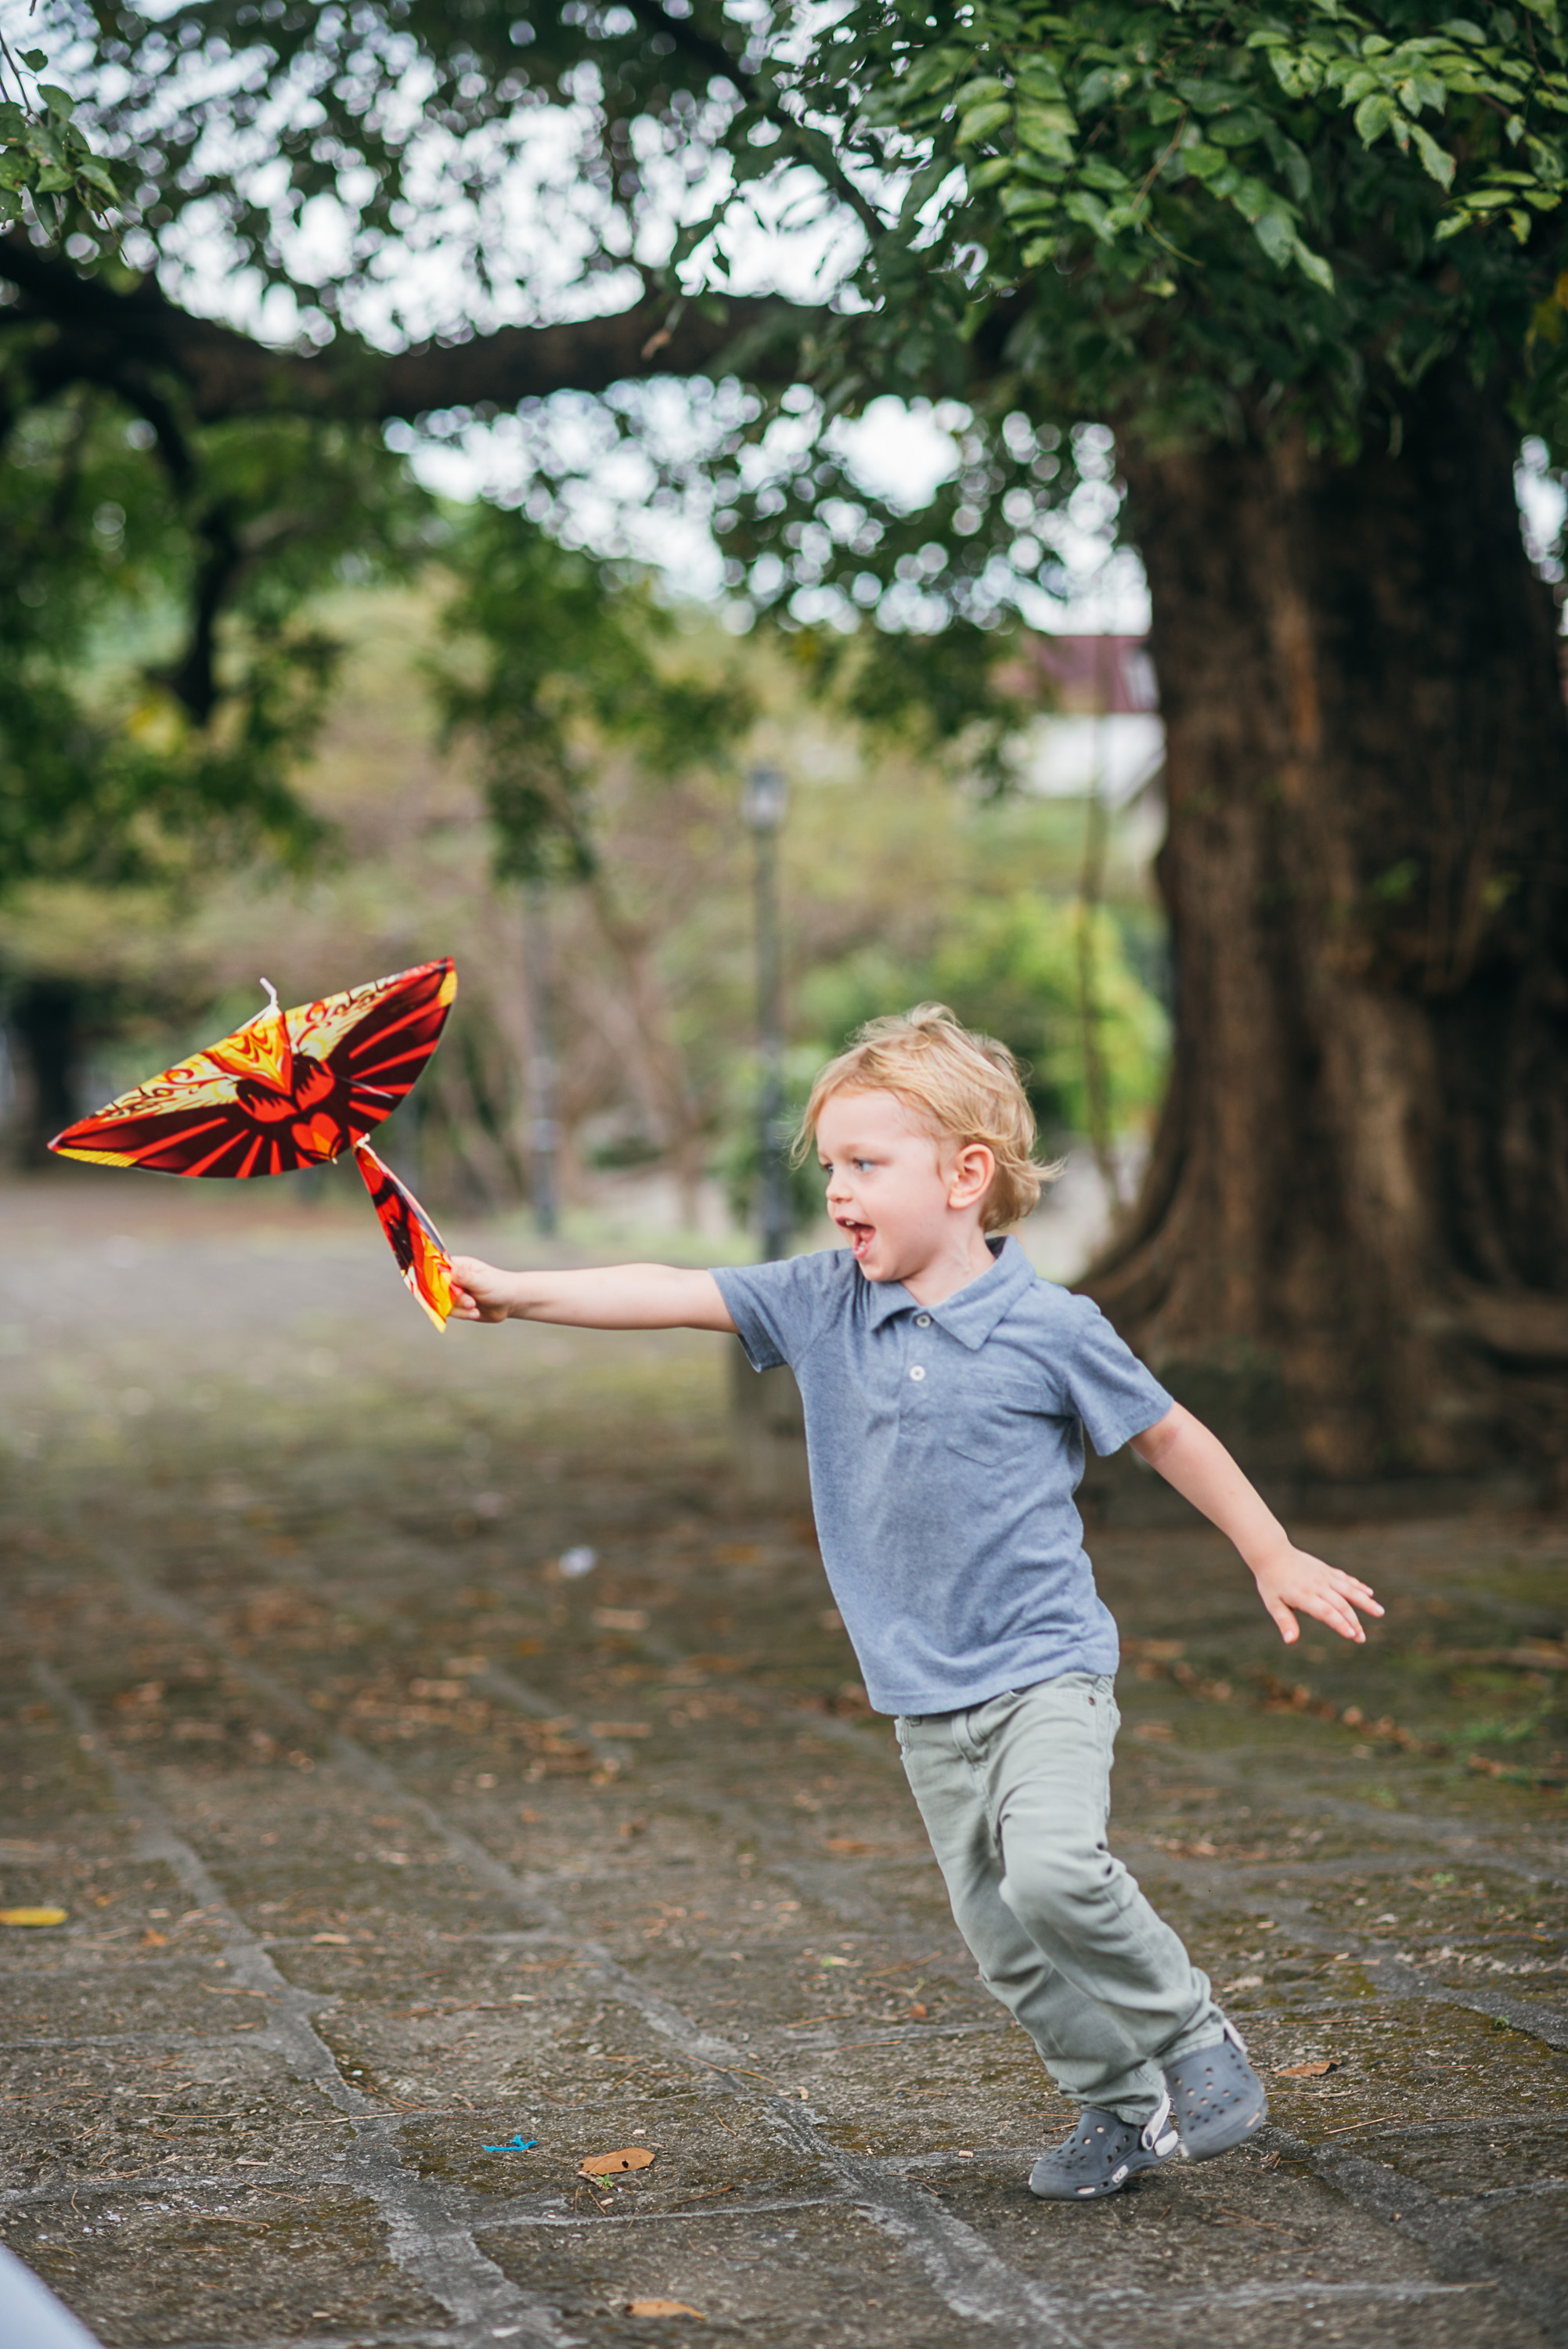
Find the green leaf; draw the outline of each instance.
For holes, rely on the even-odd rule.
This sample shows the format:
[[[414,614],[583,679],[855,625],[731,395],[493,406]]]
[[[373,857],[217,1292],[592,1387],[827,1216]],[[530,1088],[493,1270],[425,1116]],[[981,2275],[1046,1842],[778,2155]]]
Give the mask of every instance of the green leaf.
[[[1260,244],[1273,263],[1283,267],[1293,256],[1297,240],[1294,221],[1282,209],[1264,212],[1254,222],[1254,233]]]
[[[967,109],[985,101],[1007,97],[1008,91],[1007,83],[994,76],[978,78],[968,82],[954,93],[954,101],[960,109]]]
[[[68,93],[56,86],[39,84],[38,94],[57,119],[68,120],[74,111],[76,101]]]
[[[1016,71],[1016,86],[1021,95],[1041,101],[1065,102],[1067,92],[1056,67],[1042,58],[1032,58],[1021,63]]]
[[[1085,190],[1077,190],[1066,198],[1064,208],[1069,215],[1092,230],[1102,242],[1112,243],[1114,234],[1107,208],[1097,196]]]
[[[1133,77],[1130,69],[1103,67],[1091,73],[1078,88],[1078,103],[1080,109],[1089,109],[1105,105],[1124,94],[1132,83]]]
[[[965,167],[967,185],[971,192],[977,192],[1012,176],[1016,170],[1015,159],[1009,155],[998,155],[975,166]]]
[[[1418,72],[1410,77],[1401,88],[1399,94],[1402,104],[1412,114],[1429,107],[1439,113],[1445,110],[1447,92],[1441,81],[1429,73]]]
[[[1396,110],[1392,100],[1385,92],[1377,91],[1365,98],[1356,109],[1354,125],[1364,144],[1369,147],[1393,121]]]
[[[1254,109],[1248,109],[1208,121],[1205,127],[1207,138],[1221,146],[1233,149],[1253,143],[1264,135],[1269,128],[1267,118]]]
[[[1455,169],[1455,159],[1418,124],[1411,124],[1411,134],[1427,173],[1447,191],[1451,186]]]
[[[1074,159],[1073,135],[1078,128],[1074,116],[1065,108],[1023,109],[1018,115],[1016,126],[1017,136],[1021,143],[1038,153],[1065,162]]]
[[[1012,119],[1013,109],[1008,102],[988,102],[973,108],[961,120],[956,136],[956,143],[961,146],[976,142]]]
[[[1296,236],[1293,245],[1294,257],[1297,265],[1312,283],[1326,294],[1332,295],[1336,288],[1333,271],[1326,260],[1313,252]]]
[[[109,168],[97,158],[89,158],[78,166],[78,177],[88,184],[98,188],[111,200],[118,200],[119,191]]]
[[[1151,98],[1147,108],[1147,119],[1151,124],[1160,125],[1180,117],[1187,110],[1181,101],[1167,92],[1156,91]]]
[[[46,54],[39,49],[19,52],[23,63],[34,73],[39,72],[46,67],[48,61]]]
[[[1092,155],[1086,157],[1080,168],[1079,177],[1088,184],[1105,192],[1120,195],[1129,192],[1132,184],[1124,173],[1100,157]]]
[[[1222,171],[1231,168],[1229,159],[1222,150],[1202,141],[1182,150],[1178,160],[1192,174],[1202,180],[1212,180]]]

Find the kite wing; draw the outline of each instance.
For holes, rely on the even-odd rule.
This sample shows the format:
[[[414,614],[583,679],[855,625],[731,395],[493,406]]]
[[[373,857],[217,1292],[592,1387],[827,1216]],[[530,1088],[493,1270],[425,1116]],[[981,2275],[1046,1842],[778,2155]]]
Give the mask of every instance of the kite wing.
[[[443,1329],[452,1309],[454,1296],[450,1262],[437,1229],[412,1194],[364,1141],[355,1143],[354,1156],[408,1289],[438,1329]]]
[[[65,1130],[48,1145],[55,1153],[101,1164],[189,1175],[238,1178],[276,1174],[330,1162],[381,1123],[407,1095],[438,1041],[458,988],[455,966],[445,957],[292,1009],[270,1006],[238,1031]]]

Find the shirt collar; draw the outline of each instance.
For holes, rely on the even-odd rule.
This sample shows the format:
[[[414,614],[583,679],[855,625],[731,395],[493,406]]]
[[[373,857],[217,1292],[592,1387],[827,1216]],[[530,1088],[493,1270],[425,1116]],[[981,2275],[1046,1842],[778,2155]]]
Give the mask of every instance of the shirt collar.
[[[901,1313],[928,1312],[936,1324],[972,1350],[979,1348],[1037,1277],[1033,1267],[1016,1237],[1008,1237],[995,1249],[992,1267],[935,1306],[922,1307],[901,1283],[872,1283],[861,1276],[867,1294],[867,1319],[873,1330]]]

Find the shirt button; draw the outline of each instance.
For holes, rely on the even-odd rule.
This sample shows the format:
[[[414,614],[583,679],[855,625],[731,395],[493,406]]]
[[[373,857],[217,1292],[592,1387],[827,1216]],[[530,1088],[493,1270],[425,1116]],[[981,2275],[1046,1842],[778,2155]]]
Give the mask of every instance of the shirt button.
[[[926,1313],[920,1313],[915,1318],[915,1326],[923,1329],[931,1326],[932,1317]]]
[[[926,1373],[925,1369],[919,1365],[915,1365],[911,1368],[909,1374],[911,1380],[918,1382],[924,1380]]]

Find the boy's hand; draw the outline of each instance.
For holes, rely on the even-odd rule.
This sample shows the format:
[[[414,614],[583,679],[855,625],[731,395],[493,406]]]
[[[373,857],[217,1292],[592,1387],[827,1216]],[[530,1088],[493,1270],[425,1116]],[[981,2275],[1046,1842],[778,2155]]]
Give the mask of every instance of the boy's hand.
[[[1307,1614],[1352,1641],[1362,1643],[1367,1636],[1357,1609],[1380,1618],[1385,1610],[1364,1582],[1288,1544],[1280,1553],[1252,1568],[1264,1603],[1286,1644],[1294,1644],[1301,1635],[1295,1610]]]
[[[480,1259],[459,1255],[452,1259],[452,1278],[454,1288],[453,1317],[497,1324],[508,1319],[515,1298],[515,1278]]]

